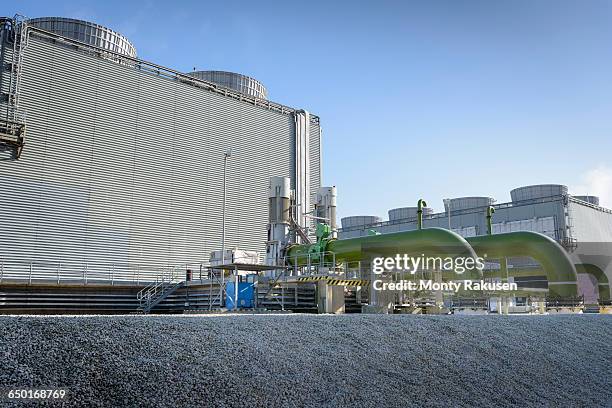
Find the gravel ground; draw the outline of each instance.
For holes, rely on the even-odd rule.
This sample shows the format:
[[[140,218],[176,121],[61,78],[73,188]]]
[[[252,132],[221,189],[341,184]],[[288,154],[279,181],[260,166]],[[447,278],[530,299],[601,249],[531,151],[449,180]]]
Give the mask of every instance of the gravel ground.
[[[220,316],[0,316],[0,388],[62,387],[68,390],[64,406],[148,406],[293,407],[348,406],[371,407],[471,407],[475,406],[568,407],[612,407],[612,316],[596,315],[552,316],[408,316],[354,315],[332,316],[302,315],[224,315]],[[9,406],[4,398],[0,403]]]

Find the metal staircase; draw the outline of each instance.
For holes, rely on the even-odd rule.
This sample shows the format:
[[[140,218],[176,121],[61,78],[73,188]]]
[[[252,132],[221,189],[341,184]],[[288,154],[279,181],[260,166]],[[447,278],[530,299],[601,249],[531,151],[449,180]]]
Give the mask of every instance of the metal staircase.
[[[150,313],[150,311],[162,301],[185,284],[182,282],[176,281],[174,268],[172,270],[163,273],[153,282],[141,290],[137,294],[137,298],[139,305],[139,310],[146,314]]]
[[[571,208],[571,198],[566,194],[563,198],[563,205],[565,212],[565,228],[561,232],[560,243],[568,252],[572,252],[577,249],[578,245],[577,239],[573,236],[574,228],[573,216]]]

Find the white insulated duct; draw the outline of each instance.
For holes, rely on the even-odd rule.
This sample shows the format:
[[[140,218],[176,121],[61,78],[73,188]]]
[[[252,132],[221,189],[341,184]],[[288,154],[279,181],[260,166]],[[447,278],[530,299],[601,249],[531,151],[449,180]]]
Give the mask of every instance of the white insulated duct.
[[[316,215],[318,218],[317,222],[323,222],[328,224],[332,230],[332,237],[336,239],[337,235],[336,206],[337,206],[337,190],[335,186],[329,187],[321,187],[317,190],[316,203],[315,202]]]
[[[303,110],[294,111],[295,129],[295,179],[296,223],[301,227],[305,229],[309,226],[308,218],[306,214],[310,212],[311,208],[310,191],[310,151],[309,147],[310,129],[310,116],[308,112]]]
[[[281,249],[289,243],[290,219],[291,191],[289,177],[270,177],[268,190],[269,208],[268,239],[266,253],[266,264],[275,265],[279,263]]]

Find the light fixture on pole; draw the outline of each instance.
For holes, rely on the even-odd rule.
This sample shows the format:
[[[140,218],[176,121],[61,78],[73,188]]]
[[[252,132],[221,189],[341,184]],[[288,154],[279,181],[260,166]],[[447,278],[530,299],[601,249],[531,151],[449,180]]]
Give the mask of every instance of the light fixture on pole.
[[[225,269],[223,267],[225,264],[225,231],[226,209],[226,184],[227,162],[228,158],[231,157],[231,149],[229,149],[224,152],[223,177],[223,191],[222,214],[222,232],[221,255],[221,272],[222,276],[221,282],[220,295],[223,295],[225,286],[224,277],[225,273]]]
[[[229,157],[231,157],[232,152],[230,148],[224,152],[223,177],[223,190],[222,213],[222,239],[221,248],[222,252],[221,257],[221,264],[224,265],[225,263],[225,253],[226,217],[226,211],[227,179],[227,161]]]

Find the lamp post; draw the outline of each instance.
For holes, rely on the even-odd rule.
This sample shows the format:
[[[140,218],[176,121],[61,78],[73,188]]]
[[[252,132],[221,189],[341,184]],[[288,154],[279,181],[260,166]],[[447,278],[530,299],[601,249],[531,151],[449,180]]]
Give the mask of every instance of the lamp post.
[[[221,245],[222,253],[222,260],[221,264],[224,265],[225,263],[225,243],[226,225],[225,227],[226,221],[226,200],[227,190],[226,186],[227,162],[228,158],[231,157],[231,149],[229,149],[224,152],[223,178],[223,190],[222,213],[222,241]]]
[[[226,216],[226,195],[227,191],[226,185],[227,161],[230,156],[231,158],[231,149],[229,149],[224,152],[223,177],[223,190],[222,213],[222,236],[221,249],[222,253],[221,260],[222,269],[221,267],[222,277],[221,293],[222,295],[225,285],[224,278],[225,270],[222,268],[225,263],[225,252]],[[236,303],[236,298],[233,302]]]

